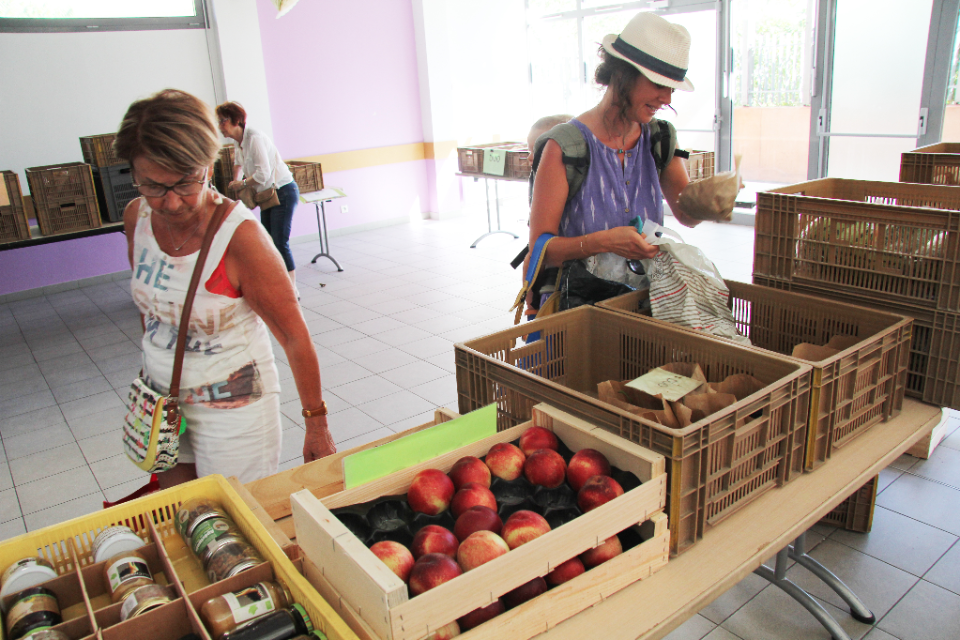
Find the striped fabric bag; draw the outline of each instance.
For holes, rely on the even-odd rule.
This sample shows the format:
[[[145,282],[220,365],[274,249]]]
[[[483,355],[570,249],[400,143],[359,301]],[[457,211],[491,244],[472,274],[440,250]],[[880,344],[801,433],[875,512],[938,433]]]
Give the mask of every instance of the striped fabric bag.
[[[729,291],[715,265],[696,247],[684,243],[677,233],[648,221],[642,227],[648,242],[658,245],[661,250],[654,258],[643,260],[644,269],[650,280],[650,299],[652,314],[654,318],[701,331],[718,337],[727,338],[745,345],[750,345],[749,339],[739,333],[732,313],[728,305]]]

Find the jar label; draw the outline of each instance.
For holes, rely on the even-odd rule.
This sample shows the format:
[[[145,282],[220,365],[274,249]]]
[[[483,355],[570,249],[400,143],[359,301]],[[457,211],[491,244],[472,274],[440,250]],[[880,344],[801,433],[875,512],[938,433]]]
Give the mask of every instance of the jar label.
[[[12,634],[12,630],[25,618],[35,613],[44,612],[52,616],[56,616],[57,620],[53,624],[59,623],[59,605],[55,597],[45,594],[34,594],[16,601],[10,609],[6,616],[7,622],[7,632]]]
[[[108,579],[111,592],[115,592],[121,584],[133,579],[144,578],[152,580],[152,574],[146,562],[142,559],[136,556],[127,556],[113,563],[108,570]]]
[[[239,624],[274,610],[275,605],[268,591],[261,584],[257,584],[237,592],[224,594],[223,598],[230,608],[235,622]]]
[[[135,597],[127,596],[124,600],[121,609],[120,617],[123,621],[127,620],[130,616],[131,611],[139,604],[139,600]]]
[[[197,525],[192,534],[191,540],[191,544],[194,554],[199,557],[206,548],[212,543],[230,532],[231,526],[227,520],[220,518],[215,518],[204,521]]]

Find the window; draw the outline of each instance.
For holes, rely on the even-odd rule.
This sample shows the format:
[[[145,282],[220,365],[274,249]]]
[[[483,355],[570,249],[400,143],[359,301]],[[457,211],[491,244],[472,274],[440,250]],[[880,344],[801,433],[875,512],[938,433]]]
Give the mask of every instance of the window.
[[[207,27],[203,0],[0,0],[0,31],[28,33],[33,32],[74,32],[202,28]]]

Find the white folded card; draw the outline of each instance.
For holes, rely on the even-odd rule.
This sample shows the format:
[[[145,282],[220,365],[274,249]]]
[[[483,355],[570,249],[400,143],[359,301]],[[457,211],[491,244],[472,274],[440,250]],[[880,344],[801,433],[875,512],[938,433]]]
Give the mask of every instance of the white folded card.
[[[631,381],[626,383],[626,386],[639,390],[651,395],[658,395],[668,401],[676,401],[700,387],[702,382],[689,377],[670,372],[658,367]]]

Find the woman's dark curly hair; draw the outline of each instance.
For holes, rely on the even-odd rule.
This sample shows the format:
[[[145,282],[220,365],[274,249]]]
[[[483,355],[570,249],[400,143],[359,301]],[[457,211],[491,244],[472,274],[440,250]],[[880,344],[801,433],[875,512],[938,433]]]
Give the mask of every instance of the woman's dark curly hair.
[[[598,53],[601,58],[601,63],[597,66],[594,77],[595,82],[599,85],[608,87],[613,93],[613,103],[618,109],[617,115],[619,120],[627,122],[629,110],[633,107],[630,97],[630,93],[641,75],[640,71],[631,64],[610,54],[602,46],[598,48]]]

